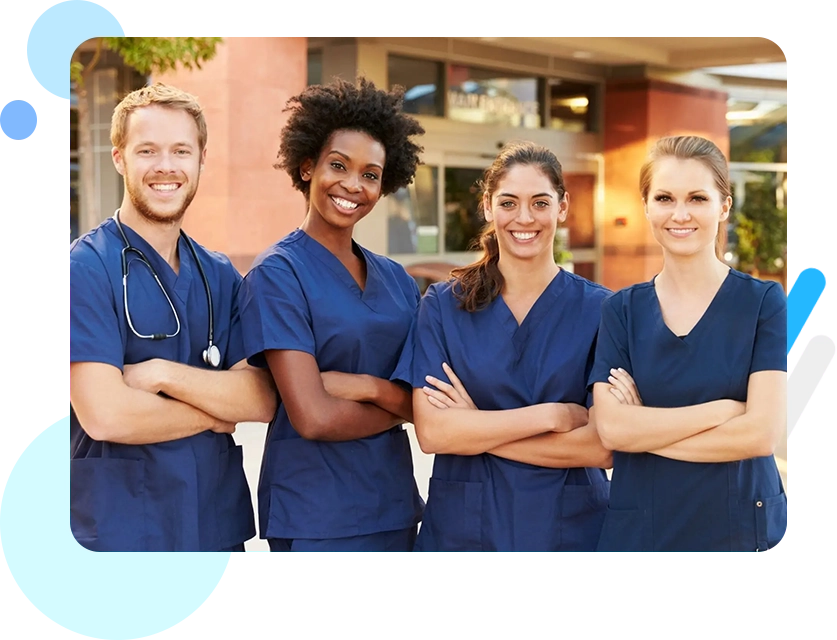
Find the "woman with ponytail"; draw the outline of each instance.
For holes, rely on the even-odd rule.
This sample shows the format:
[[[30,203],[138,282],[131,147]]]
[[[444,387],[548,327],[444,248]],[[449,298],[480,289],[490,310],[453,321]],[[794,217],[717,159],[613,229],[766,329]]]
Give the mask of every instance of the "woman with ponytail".
[[[483,176],[481,205],[487,224],[480,237],[484,255],[477,263],[453,271],[451,282],[432,284],[421,303],[413,334],[411,377],[416,434],[423,452],[436,454],[425,513],[415,550],[488,550],[509,551],[594,550],[608,501],[609,485],[604,469],[611,465],[610,453],[601,445],[590,411],[586,382],[592,363],[601,304],[608,290],[562,269],[554,262],[553,243],[558,223],[566,220],[569,204],[559,161],[549,150],[530,143],[514,143],[505,147]]]

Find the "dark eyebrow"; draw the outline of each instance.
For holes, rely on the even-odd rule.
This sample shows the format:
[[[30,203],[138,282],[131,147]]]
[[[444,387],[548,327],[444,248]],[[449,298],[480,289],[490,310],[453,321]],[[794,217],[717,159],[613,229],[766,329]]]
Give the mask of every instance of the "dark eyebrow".
[[[502,197],[509,197],[513,198],[518,199],[517,195],[505,192],[502,192],[497,196]],[[536,194],[532,196],[532,198],[547,197],[553,197],[552,194],[547,193],[542,193]]]
[[[328,154],[337,154],[343,158],[347,161],[351,161],[351,158],[347,155],[337,150],[331,150]],[[366,167],[376,167],[382,171],[383,171],[383,167],[382,167],[376,163],[369,163]]]
[[[696,190],[690,191],[688,195],[701,194],[706,194],[708,190],[698,189],[700,190]],[[672,194],[668,191],[664,189],[659,189],[659,187],[655,192],[668,195]]]

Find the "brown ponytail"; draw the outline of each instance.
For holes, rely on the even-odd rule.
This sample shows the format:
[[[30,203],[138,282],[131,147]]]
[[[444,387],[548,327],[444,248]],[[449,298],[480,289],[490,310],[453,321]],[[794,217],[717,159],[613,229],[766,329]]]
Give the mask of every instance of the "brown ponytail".
[[[461,308],[469,312],[473,312],[485,307],[501,293],[504,283],[504,279],[499,269],[499,246],[493,224],[488,222],[482,229],[480,234],[474,242],[474,249],[480,248],[484,251],[482,258],[475,263],[467,266],[456,268],[451,271],[451,276],[457,280],[452,291],[461,304]]]
[[[493,223],[487,223],[473,243],[472,250],[482,249],[483,255],[477,262],[451,270],[451,275],[455,280],[452,290],[454,295],[460,302],[460,308],[472,313],[486,307],[503,291],[504,279],[499,268],[499,246]],[[485,171],[482,179],[478,184],[480,191],[479,211],[484,215],[483,207],[486,200],[490,200],[500,181],[514,165],[529,165],[534,166],[549,178],[559,197],[564,198],[565,190],[561,165],[554,154],[546,148],[530,142],[513,142],[505,145],[492,164]]]

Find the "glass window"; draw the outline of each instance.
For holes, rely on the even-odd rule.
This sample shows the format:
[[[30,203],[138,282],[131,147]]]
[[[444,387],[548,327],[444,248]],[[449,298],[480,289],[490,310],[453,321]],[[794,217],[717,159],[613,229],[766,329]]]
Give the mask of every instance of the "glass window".
[[[323,56],[322,51],[318,50],[313,51],[309,51],[307,61],[307,85],[316,85],[322,83],[322,72]]]
[[[591,248],[595,247],[595,232],[594,213],[596,178],[595,174],[573,173],[563,173],[564,183],[570,198],[570,204],[567,219],[563,226],[568,230],[568,249]]]
[[[78,148],[78,112],[77,108],[70,108],[70,136],[71,152],[77,152]]]
[[[72,82],[71,87],[70,112],[70,142],[71,146],[70,151],[70,241],[75,240],[79,234],[79,175],[78,152],[78,96],[76,84]]]
[[[439,116],[444,116],[443,70],[444,66],[442,62],[389,55],[388,60],[388,79],[390,88],[395,85],[402,85],[405,89],[404,104],[404,111],[409,114]]]
[[[70,167],[70,235],[70,241],[75,240],[79,234],[79,164],[75,161],[71,160]]]
[[[729,100],[726,115],[730,133],[730,161],[735,162],[773,162],[782,163],[787,162],[787,105],[779,102],[765,100],[749,102]]]
[[[447,167],[445,171],[445,251],[450,252],[464,252],[472,249],[472,243],[479,234],[484,222],[478,210],[480,192],[476,182],[482,178],[483,170],[479,169]]]
[[[555,129],[578,133],[587,132],[595,132],[597,128],[595,118],[595,111],[596,86],[594,85],[550,78],[547,82],[548,90],[548,105],[547,126],[551,129]]]
[[[496,71],[459,65],[450,65],[448,76],[448,114],[452,120],[527,128],[537,128],[541,127],[540,106],[538,95],[538,79],[534,77],[522,76],[503,71]]]
[[[438,200],[438,188],[439,172],[438,167],[419,165],[413,184],[399,190],[388,197],[388,254],[435,254],[439,252]]]

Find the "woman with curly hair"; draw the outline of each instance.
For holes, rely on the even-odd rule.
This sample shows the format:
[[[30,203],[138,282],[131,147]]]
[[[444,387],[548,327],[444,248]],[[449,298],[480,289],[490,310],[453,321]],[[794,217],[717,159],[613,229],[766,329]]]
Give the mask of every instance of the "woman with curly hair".
[[[308,212],[300,227],[260,254],[241,286],[240,303],[246,352],[250,363],[270,369],[282,399],[267,432],[258,492],[260,537],[268,539],[271,551],[411,551],[424,505],[416,488],[408,436],[401,423],[412,421],[411,392],[391,381],[420,299],[418,287],[400,264],[360,247],[352,238],[354,225],[371,211],[379,199],[412,182],[422,149],[410,139],[425,132],[416,120],[401,111],[403,91],[385,92],[363,78],[356,85],[340,80],[326,86],[311,86],[287,102],[291,116],[282,132],[277,167],[290,173],[294,186],[306,196]]]

